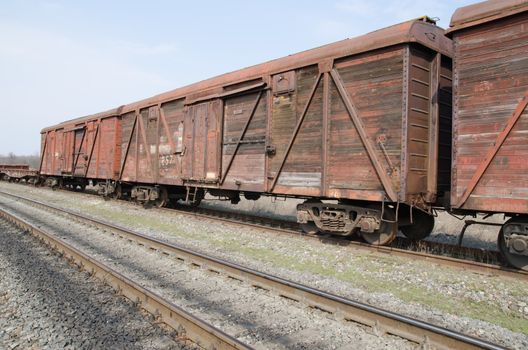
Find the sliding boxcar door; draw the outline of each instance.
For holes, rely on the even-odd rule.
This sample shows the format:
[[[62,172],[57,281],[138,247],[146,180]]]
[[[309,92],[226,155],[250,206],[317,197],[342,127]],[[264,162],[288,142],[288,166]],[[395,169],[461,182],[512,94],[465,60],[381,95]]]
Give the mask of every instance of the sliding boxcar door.
[[[220,159],[220,133],[222,109],[221,101],[212,101],[188,106],[185,121],[184,133],[185,145],[185,151],[183,175],[184,180],[202,182],[217,182],[219,177]]]
[[[73,169],[74,175],[84,175],[87,157],[86,152],[86,142],[85,138],[86,130],[84,127],[81,129],[75,130],[74,149]]]

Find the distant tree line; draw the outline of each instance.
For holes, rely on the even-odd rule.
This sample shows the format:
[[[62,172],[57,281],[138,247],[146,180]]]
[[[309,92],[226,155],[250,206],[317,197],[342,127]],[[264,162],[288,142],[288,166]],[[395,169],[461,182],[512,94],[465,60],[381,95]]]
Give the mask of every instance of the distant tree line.
[[[0,154],[0,164],[28,164],[31,168],[38,169],[40,164],[40,157],[38,153],[31,155],[17,155],[11,152],[6,155]]]

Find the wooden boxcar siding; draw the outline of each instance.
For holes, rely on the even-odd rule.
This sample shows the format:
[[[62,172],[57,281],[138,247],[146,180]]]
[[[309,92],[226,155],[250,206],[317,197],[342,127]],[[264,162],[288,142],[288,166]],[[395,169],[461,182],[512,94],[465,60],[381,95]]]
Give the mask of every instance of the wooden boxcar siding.
[[[63,153],[64,149],[63,138],[63,129],[58,129],[56,130],[51,130],[45,134],[46,141],[45,142],[46,144],[43,157],[41,169],[41,174],[45,175],[54,176],[60,176],[63,163]]]
[[[76,149],[79,153],[77,158],[75,167],[74,171],[74,175],[78,176],[83,177],[87,174],[88,168],[88,164],[91,160],[96,145],[94,144],[96,136],[98,121],[92,121],[87,123],[86,121],[84,129],[80,130],[79,136],[76,137]],[[77,140],[80,136],[81,140]]]
[[[73,157],[74,151],[75,153],[73,142],[74,144],[74,135],[73,131],[68,131],[63,133],[63,162],[61,172],[64,174],[72,174]]]
[[[97,127],[94,132],[94,142],[92,154],[89,160],[88,169],[86,177],[94,179],[116,179],[119,167],[119,141],[121,138],[121,125],[118,117],[112,117],[110,118],[106,118],[96,122]]]
[[[344,59],[336,63],[336,67],[363,123],[369,139],[374,146],[382,167],[390,176],[391,184],[395,191],[399,190],[400,177],[402,134],[402,113],[404,64],[403,59],[404,47],[397,47]],[[354,125],[333,81],[330,86],[329,146],[327,161],[327,183],[328,195],[347,198],[382,200],[384,196],[384,189]],[[378,140],[379,136],[383,137],[386,154],[381,150]]]
[[[155,134],[153,138],[152,134],[156,133],[157,125],[157,120],[149,120],[149,109],[143,109],[139,111],[125,114],[122,118],[121,153],[121,161],[125,165],[121,164],[122,172],[121,178],[125,181],[150,182],[155,182],[156,178],[156,173],[154,172],[156,156]],[[150,143],[154,141],[154,148]]]
[[[165,184],[178,184],[182,175],[182,154],[184,151],[183,139],[184,131],[184,98],[166,103],[161,106],[161,113],[160,117],[161,123],[159,127],[159,153],[158,157],[159,165],[159,182]]]
[[[41,169],[41,174],[51,176],[73,175],[95,179],[117,179],[120,159],[120,154],[121,124],[116,116],[99,120],[86,121],[80,124],[73,123],[62,128],[55,130],[50,130],[43,134],[43,151]]]
[[[505,127],[522,98],[528,90],[528,12],[525,13],[454,33],[455,55],[454,67],[455,73],[455,97],[452,201],[453,207],[491,212],[507,212],[528,213],[528,109],[524,111],[465,203],[460,202],[478,167]]]
[[[55,163],[55,136],[56,130],[52,130],[42,134],[43,143],[40,173],[43,175],[55,175],[54,170],[53,164]]]
[[[218,182],[220,170],[220,136],[222,112],[222,101],[218,100],[211,100],[204,102],[195,104],[185,107],[184,134],[184,142],[185,152],[183,158],[183,179],[189,181],[200,183],[214,183]]]
[[[321,195],[322,150],[322,105],[323,83],[319,81],[313,98],[306,111],[306,115],[294,140],[283,167],[276,182],[274,192],[283,193],[289,193],[293,191],[302,195]],[[274,94],[272,102],[272,110],[270,138],[270,143],[275,149],[276,154],[271,157],[269,164],[268,178],[270,187],[276,177],[296,126],[307,103],[319,73],[317,65],[295,70],[295,89],[292,93]]]
[[[142,182],[148,182],[150,183],[155,182],[155,178],[157,166],[157,162],[155,162],[156,153],[155,138],[149,137],[151,134],[156,133],[157,125],[157,120],[149,118],[149,109],[142,109],[139,114],[137,124],[137,128],[139,133],[138,137],[137,164],[137,181]],[[150,144],[153,140],[154,145]]]
[[[121,151],[121,158],[123,163],[121,166],[122,171],[121,174],[121,180],[126,181],[136,181],[137,177],[136,170],[136,159],[137,141],[139,133],[137,131],[137,122],[135,112],[130,112],[121,117],[122,136]]]
[[[52,173],[53,174],[57,175],[61,175],[62,162],[63,158],[63,137],[64,129],[61,129],[56,131],[54,135],[53,150]]]
[[[255,106],[260,95],[254,114],[249,122],[246,132],[242,138],[223,184],[224,188],[242,189],[261,192],[265,191],[265,166],[266,158],[265,153],[267,129],[268,108],[267,93],[262,93],[259,91],[237,96],[224,99],[224,111],[222,153],[222,177],[226,172],[230,161],[233,156],[238,142]]]

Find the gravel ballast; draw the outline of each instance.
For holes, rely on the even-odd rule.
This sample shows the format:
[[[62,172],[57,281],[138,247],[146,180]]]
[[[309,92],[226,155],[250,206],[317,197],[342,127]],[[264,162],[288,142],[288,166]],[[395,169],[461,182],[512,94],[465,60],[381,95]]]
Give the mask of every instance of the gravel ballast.
[[[155,237],[179,244],[244,265],[321,289],[443,326],[513,348],[528,348],[528,297],[525,293],[528,283],[505,277],[485,275],[436,265],[432,263],[370,253],[345,247],[337,247],[312,240],[308,241],[293,235],[283,235],[218,222],[159,210],[146,210],[136,205],[121,201],[106,201],[94,196],[9,184],[0,184],[0,188],[74,210],[137,230]]]
[[[116,295],[110,287],[69,265],[66,260],[54,254],[33,237],[0,218],[0,311],[0,348],[7,349],[104,349],[177,349],[188,348],[174,340],[175,334],[156,325],[124,298]]]
[[[382,349],[388,348],[401,349],[412,348],[416,345],[399,338],[388,335],[380,336],[372,333],[372,329],[350,322],[336,320],[324,312],[306,307],[298,303],[269,292],[258,289],[223,276],[219,276],[146,248],[141,248],[127,240],[118,239],[110,234],[73,222],[68,218],[54,217],[47,212],[16,202],[2,204],[9,210],[29,219],[48,231],[52,231],[71,244],[156,293],[170,300],[186,310],[243,341],[260,349],[343,349],[355,345],[361,348]]]

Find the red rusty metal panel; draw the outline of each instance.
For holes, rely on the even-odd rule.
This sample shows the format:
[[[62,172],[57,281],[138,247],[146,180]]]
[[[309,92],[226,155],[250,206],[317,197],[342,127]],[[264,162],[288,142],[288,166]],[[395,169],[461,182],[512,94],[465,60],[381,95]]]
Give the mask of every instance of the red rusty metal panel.
[[[295,71],[291,71],[285,72],[274,75],[272,82],[273,82],[272,89],[275,95],[289,93],[294,91],[296,87],[296,78]]]
[[[158,137],[159,139],[159,154],[158,158],[159,176],[159,182],[166,184],[181,184],[182,168],[182,159],[185,152],[184,141],[184,100],[181,99],[161,105],[160,115],[162,127],[160,129]]]
[[[84,165],[83,176],[87,176],[90,169],[90,165],[95,168],[95,163],[91,163],[94,156],[98,139],[99,127],[99,120],[95,120],[87,123],[87,136],[86,155],[85,160],[80,163]]]
[[[156,153],[155,145],[150,145],[147,138],[147,133],[151,130],[156,128],[156,120],[149,121],[149,112],[147,108],[140,111],[138,118],[137,126],[138,134],[138,141],[136,165],[137,181],[144,182],[153,182],[154,178],[153,159]]]
[[[188,117],[191,118],[191,126],[187,132],[190,136],[187,140],[191,141],[190,147],[190,151],[187,156],[190,160],[190,166],[188,174],[188,179],[193,179],[200,180],[205,178],[205,169],[206,135],[207,132],[206,127],[207,126],[206,121],[208,109],[208,103],[201,103],[201,104],[190,106],[188,109]]]
[[[205,162],[205,179],[210,182],[218,182],[220,179],[221,155],[221,138],[223,107],[223,101],[217,99],[208,103],[208,112],[206,120],[206,139]]]
[[[87,158],[88,157],[86,153],[87,137],[86,127],[81,128],[83,129],[75,130],[74,143],[74,159],[72,167],[72,171],[74,175],[79,176],[83,175],[85,172],[85,166]]]
[[[148,114],[146,130],[146,142],[148,146],[149,151],[151,160],[150,167],[152,177],[149,182],[157,183],[159,179],[159,156],[158,135],[160,131],[160,115],[158,106],[153,106],[148,109]]]
[[[64,129],[60,129],[55,132],[54,142],[54,146],[53,151],[54,151],[52,165],[52,174],[57,175],[61,175],[61,171],[63,163],[64,155]]]
[[[122,115],[121,122],[122,135],[121,140],[121,171],[120,178],[124,181],[136,181],[136,166],[137,134],[138,136],[137,127],[137,117],[136,113],[133,112]]]
[[[153,106],[141,110],[135,123],[135,131],[137,131],[137,144],[135,150],[134,160],[135,168],[133,171],[137,172],[136,181],[148,183],[156,183],[159,177],[159,168],[158,135],[160,127],[159,120],[159,110],[158,106]],[[132,129],[127,125],[126,135],[130,140],[130,133]]]
[[[112,119],[114,126],[114,134],[111,140],[114,146],[112,163],[110,167],[110,171],[112,172],[112,179],[115,180],[119,179],[120,172],[121,166],[121,149],[122,131],[122,127],[120,118],[116,116]]]
[[[299,194],[314,195],[314,193],[320,194],[322,171],[322,149],[321,145],[322,133],[322,104],[323,96],[322,77],[316,65],[299,70],[296,74],[297,78],[295,94],[273,96],[272,126],[270,136],[270,144],[275,150],[276,155],[272,156],[268,173],[268,177],[270,181],[268,190],[277,193],[286,193],[290,191],[289,187],[294,187]]]
[[[65,175],[71,175],[72,173],[73,162],[74,144],[74,130],[68,130],[63,132],[63,156],[61,168],[61,173]]]
[[[88,143],[90,150],[90,154],[88,155],[86,177],[97,179],[115,179],[118,166],[115,152],[122,152],[119,146],[120,136],[120,125],[115,123],[117,117],[113,117],[100,120],[95,123],[93,127],[88,130]]]
[[[403,48],[399,47],[351,57],[336,62],[336,67],[348,95],[354,104],[358,119],[365,133],[365,139],[359,134],[356,126],[353,122],[342,97],[333,81],[330,86],[330,110],[328,170],[328,184],[329,194],[344,193],[351,189],[361,199],[371,200],[385,197],[384,187],[371,157],[373,157],[381,174],[388,177],[387,190],[399,191],[401,146],[403,86]],[[365,142],[376,151],[367,151]],[[383,149],[379,144],[383,141]]]
[[[456,31],[465,28],[483,24],[495,20],[510,16],[517,13],[528,11],[528,0],[491,0],[463,7],[456,10],[451,19],[450,28],[448,32]]]
[[[220,176],[220,136],[222,112],[222,103],[218,100],[214,100],[194,105],[187,106],[184,127],[184,143],[185,151],[183,163],[183,174],[182,179],[187,182],[206,183],[218,183]]]
[[[520,109],[523,97],[528,89],[528,11],[470,27],[452,33],[455,42],[456,58],[454,62],[455,82],[454,89],[454,145],[451,201],[454,208],[493,212],[528,213],[528,144],[525,139],[528,128],[528,111],[520,112],[515,123],[515,111]]]
[[[246,94],[228,97],[224,99],[224,105],[222,155],[222,174],[226,177],[222,179],[223,187],[230,189],[248,189],[251,185],[253,190],[264,191],[264,184],[265,148],[267,125],[267,102],[265,93],[258,91]]]
[[[45,175],[50,174],[50,169],[51,155],[50,151],[52,147],[51,140],[51,131],[41,133],[41,157],[39,169],[40,174]]]
[[[38,167],[39,173],[42,173],[43,169],[44,165],[45,167],[45,162],[47,143],[47,133],[41,133],[41,139],[40,156],[39,169]]]

